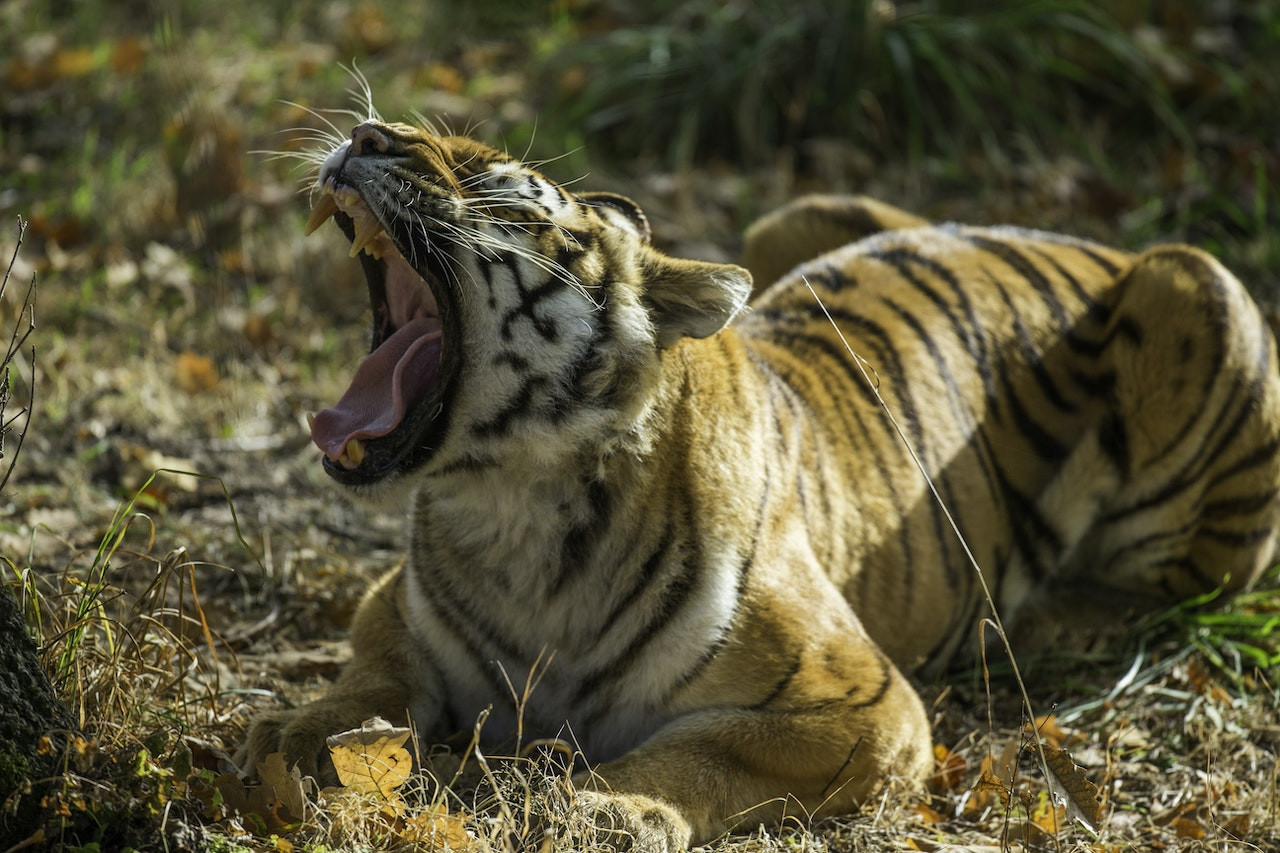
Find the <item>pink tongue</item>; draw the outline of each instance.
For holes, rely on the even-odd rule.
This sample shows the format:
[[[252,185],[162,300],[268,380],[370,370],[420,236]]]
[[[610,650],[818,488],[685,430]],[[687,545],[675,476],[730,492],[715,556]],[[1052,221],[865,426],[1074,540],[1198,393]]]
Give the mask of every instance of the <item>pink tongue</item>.
[[[439,367],[442,339],[441,324],[439,318],[417,318],[405,324],[360,363],[350,386],[339,402],[316,415],[311,430],[312,440],[329,458],[337,460],[350,440],[377,438],[388,434],[400,424],[409,405],[426,394]]]

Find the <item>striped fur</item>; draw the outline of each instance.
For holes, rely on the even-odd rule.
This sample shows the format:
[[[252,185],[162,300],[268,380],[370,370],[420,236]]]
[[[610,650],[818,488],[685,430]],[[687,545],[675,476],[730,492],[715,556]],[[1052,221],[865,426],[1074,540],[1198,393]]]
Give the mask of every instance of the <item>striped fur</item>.
[[[281,748],[311,773],[323,766],[324,737],[373,715],[412,720],[427,739],[467,730],[489,705],[488,739],[570,737],[598,767],[578,780],[587,805],[634,832],[642,849],[672,849],[791,811],[845,811],[893,777],[917,784],[931,765],[924,709],[902,674],[973,650],[983,605],[974,569],[825,312],[865,362],[991,583],[1003,615],[1032,642],[1056,642],[1116,608],[1249,585],[1273,556],[1280,470],[1280,385],[1272,336],[1238,281],[1205,253],[1176,245],[1134,256],[1071,238],[1011,228],[935,227],[869,199],[807,198],[765,219],[748,233],[747,261],[771,280],[742,315],[752,280],[743,268],[670,259],[648,246],[648,225],[632,203],[611,195],[575,195],[508,157],[471,141],[371,120],[319,163],[319,188],[342,201],[338,223],[358,238],[370,214],[421,279],[444,332],[438,375],[395,430],[349,449],[323,425],[315,433],[334,478],[410,519],[411,561],[369,593],[353,625],[354,659],[327,697],[304,708],[261,715],[241,755],[248,766]],[[396,312],[373,285],[376,346],[394,329]],[[370,280],[400,281],[389,262],[362,255]]]

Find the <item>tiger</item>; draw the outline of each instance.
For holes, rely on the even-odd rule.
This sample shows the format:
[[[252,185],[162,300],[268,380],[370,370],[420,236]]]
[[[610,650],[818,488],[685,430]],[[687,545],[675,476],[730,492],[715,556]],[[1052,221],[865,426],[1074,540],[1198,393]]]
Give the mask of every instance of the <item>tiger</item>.
[[[1009,226],[936,225],[865,196],[803,196],[747,229],[743,265],[675,258],[657,249],[641,206],[620,194],[569,190],[534,167],[483,143],[373,116],[318,153],[308,235],[333,219],[365,273],[372,313],[371,347],[339,401],[313,416],[310,431],[324,470],[343,492],[408,526],[408,560],[372,586],[353,617],[352,658],[322,698],[295,708],[259,712],[236,759],[247,773],[276,751],[308,775],[328,774],[326,737],[376,717],[413,725],[423,742],[443,742],[487,713],[480,740],[488,749],[541,738],[571,740],[584,762],[572,777],[576,802],[598,825],[622,829],[638,851],[676,850],[789,817],[849,813],[890,785],[918,788],[933,770],[930,722],[913,680],[972,654],[993,607],[1012,636],[1052,644],[1161,603],[1253,585],[1276,554],[1280,449],[1280,381],[1274,337],[1242,284],[1208,253],[1179,244],[1130,253],[1072,237]]]

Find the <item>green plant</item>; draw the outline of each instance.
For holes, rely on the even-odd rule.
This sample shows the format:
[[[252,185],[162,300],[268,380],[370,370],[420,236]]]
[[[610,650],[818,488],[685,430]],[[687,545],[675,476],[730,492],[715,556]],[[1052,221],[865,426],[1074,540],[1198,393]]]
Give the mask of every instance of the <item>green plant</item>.
[[[555,106],[585,129],[606,135],[619,156],[655,151],[676,162],[711,155],[759,161],[772,150],[824,135],[847,140],[878,154],[955,155],[974,147],[996,157],[1020,144],[1045,145],[1098,108],[1128,115],[1128,120],[1176,137],[1186,135],[1160,77],[1136,44],[1099,5],[1072,0],[1052,0],[986,5],[940,0],[899,8],[889,2],[829,0],[800,4],[778,0],[760,3],[701,1],[662,8],[651,23],[569,43],[551,53],[549,69],[562,78],[575,65],[590,69],[583,85],[563,90]]]

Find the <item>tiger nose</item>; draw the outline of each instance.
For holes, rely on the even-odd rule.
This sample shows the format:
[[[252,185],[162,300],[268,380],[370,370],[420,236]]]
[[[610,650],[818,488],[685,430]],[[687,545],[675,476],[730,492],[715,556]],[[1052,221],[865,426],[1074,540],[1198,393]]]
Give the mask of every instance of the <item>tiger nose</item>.
[[[352,132],[352,153],[358,156],[362,155],[385,154],[391,148],[391,139],[379,125],[371,122],[366,122],[355,127]]]

